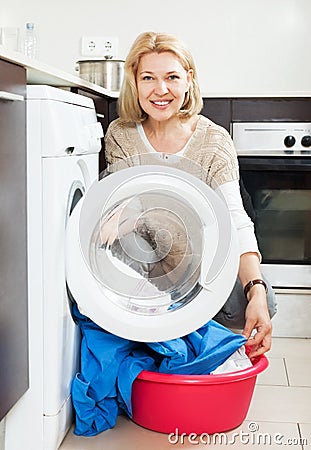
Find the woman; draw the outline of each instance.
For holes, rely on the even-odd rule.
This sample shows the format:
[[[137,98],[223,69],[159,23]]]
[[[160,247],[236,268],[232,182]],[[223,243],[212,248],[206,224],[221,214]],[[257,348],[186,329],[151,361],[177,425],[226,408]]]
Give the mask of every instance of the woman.
[[[274,293],[263,279],[260,269],[260,256],[252,222],[244,210],[239,189],[239,172],[237,156],[231,139],[226,130],[199,114],[203,105],[198,85],[196,69],[192,56],[180,41],[173,36],[161,33],[147,32],[141,34],[134,42],[125,62],[125,75],[119,99],[119,118],[112,122],[107,131],[105,141],[107,163],[112,164],[119,162],[129,165],[141,155],[152,152],[157,152],[182,156],[201,166],[208,174],[206,181],[225,198],[238,234],[240,246],[240,262],[237,282],[227,302],[214,319],[231,328],[244,327],[243,332],[251,348],[250,357],[256,357],[270,349],[272,328],[270,318],[275,312]]]

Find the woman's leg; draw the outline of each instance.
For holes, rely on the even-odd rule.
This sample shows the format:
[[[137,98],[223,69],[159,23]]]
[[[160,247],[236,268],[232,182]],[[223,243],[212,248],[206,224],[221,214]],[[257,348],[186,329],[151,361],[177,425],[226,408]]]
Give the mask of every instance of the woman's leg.
[[[238,277],[232,291],[228,299],[220,311],[218,312],[214,318],[214,320],[225,326],[229,328],[238,329],[243,329],[245,324],[245,310],[247,306],[248,302],[244,295],[243,288]],[[267,285],[268,290],[267,295],[267,301],[269,313],[271,318],[274,316],[277,311],[277,306],[274,292],[268,280],[264,276],[263,278]]]

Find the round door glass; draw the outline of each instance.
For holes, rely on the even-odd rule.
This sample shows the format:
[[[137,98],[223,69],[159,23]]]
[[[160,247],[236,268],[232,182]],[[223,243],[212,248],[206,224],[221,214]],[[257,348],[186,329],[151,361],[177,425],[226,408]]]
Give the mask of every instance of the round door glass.
[[[161,314],[181,307],[193,299],[201,288],[198,282],[200,275],[200,266],[202,257],[203,239],[203,226],[199,216],[187,201],[178,194],[163,188],[158,188],[127,197],[113,205],[108,210],[104,211],[94,230],[91,242],[89,258],[92,272],[104,289],[109,289],[109,299],[125,309],[138,313],[150,315]]]

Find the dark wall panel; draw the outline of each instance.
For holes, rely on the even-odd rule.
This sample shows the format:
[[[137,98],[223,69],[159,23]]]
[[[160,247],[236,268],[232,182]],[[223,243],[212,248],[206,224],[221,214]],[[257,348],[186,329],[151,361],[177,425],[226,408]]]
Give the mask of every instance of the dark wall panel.
[[[28,388],[29,384],[28,371],[28,327],[27,262],[27,215],[26,182],[26,101],[0,100],[0,245],[0,377],[1,381],[0,398],[0,421]],[[8,62],[0,60],[0,91],[26,96],[26,73],[24,69]]]

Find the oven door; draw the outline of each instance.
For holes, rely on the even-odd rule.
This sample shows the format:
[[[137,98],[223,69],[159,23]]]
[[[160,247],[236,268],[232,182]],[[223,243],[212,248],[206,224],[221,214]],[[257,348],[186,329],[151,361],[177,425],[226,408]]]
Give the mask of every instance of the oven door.
[[[262,270],[275,288],[310,288],[311,270],[311,156],[239,156],[241,178],[246,189],[250,196],[255,218],[255,230],[262,257]]]

